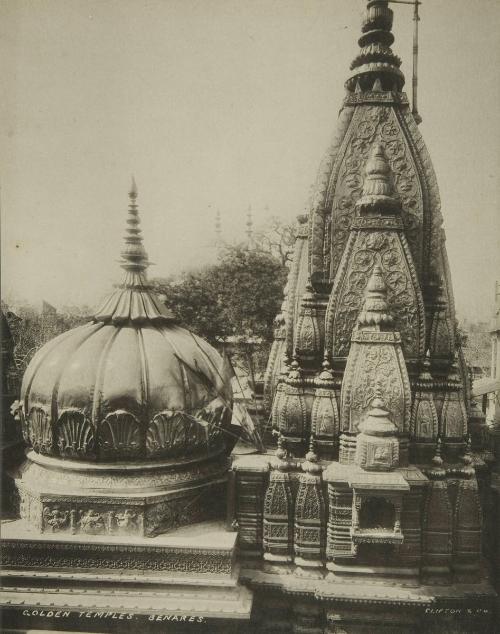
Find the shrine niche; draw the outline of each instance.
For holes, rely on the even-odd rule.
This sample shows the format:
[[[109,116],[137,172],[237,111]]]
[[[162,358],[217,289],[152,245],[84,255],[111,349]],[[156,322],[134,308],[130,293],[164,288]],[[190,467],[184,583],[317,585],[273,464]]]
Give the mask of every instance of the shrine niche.
[[[359,514],[359,526],[361,530],[365,529],[378,530],[389,530],[393,529],[395,521],[395,509],[393,504],[384,498],[380,497],[368,498],[362,505]]]

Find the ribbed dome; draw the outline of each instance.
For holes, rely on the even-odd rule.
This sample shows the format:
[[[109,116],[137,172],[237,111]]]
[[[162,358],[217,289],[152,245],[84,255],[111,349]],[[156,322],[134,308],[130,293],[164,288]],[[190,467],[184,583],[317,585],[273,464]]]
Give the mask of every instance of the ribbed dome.
[[[33,358],[24,375],[21,392],[22,417],[24,437],[36,452],[73,459],[102,461],[163,459],[171,457],[189,457],[196,453],[224,451],[227,445],[224,430],[229,426],[232,397],[229,377],[221,357],[208,343],[178,325],[147,284],[144,272],[148,263],[140,234],[135,184],[130,194],[128,226],[122,265],[126,272],[125,283],[106,300],[92,322],[64,333],[42,347]]]

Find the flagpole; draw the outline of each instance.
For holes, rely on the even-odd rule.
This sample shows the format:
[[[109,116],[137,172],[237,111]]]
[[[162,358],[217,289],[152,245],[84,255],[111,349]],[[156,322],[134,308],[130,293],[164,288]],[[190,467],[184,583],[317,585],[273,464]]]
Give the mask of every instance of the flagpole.
[[[413,19],[414,24],[413,31],[413,58],[412,81],[412,113],[417,124],[422,123],[422,118],[418,111],[418,24],[420,20],[418,6],[423,3],[419,0],[386,0],[390,3],[412,5],[414,6]]]

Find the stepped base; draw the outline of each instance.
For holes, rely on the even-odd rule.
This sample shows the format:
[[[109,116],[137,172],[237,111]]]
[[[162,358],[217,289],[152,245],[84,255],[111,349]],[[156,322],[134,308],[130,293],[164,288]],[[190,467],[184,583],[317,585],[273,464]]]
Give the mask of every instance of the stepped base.
[[[236,622],[249,620],[252,603],[252,592],[238,584],[238,571],[234,564],[236,533],[226,531],[221,522],[205,522],[152,538],[127,536],[39,534],[23,520],[2,522],[3,545],[1,554],[3,571],[0,598],[5,628],[68,630],[92,632],[182,631],[181,624],[191,632],[213,620],[217,631],[223,631],[232,623],[235,632]]]

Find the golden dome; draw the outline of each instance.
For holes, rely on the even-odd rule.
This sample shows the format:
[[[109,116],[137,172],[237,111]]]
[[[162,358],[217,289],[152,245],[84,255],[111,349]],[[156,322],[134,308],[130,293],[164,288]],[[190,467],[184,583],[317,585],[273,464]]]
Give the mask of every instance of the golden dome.
[[[219,353],[204,340],[176,324],[175,319],[147,284],[145,271],[149,263],[143,246],[136,203],[137,191],[134,184],[131,191],[122,266],[126,271],[125,282],[104,303],[91,322],[62,334],[46,344],[35,354],[24,375],[21,391],[21,417],[25,439],[35,452],[71,459],[105,462],[129,460],[153,460],[225,452],[229,447],[226,433],[231,417],[232,395],[229,376]]]

